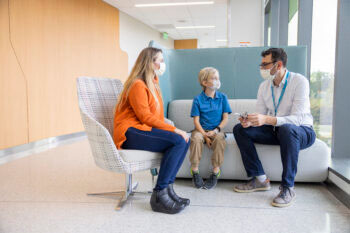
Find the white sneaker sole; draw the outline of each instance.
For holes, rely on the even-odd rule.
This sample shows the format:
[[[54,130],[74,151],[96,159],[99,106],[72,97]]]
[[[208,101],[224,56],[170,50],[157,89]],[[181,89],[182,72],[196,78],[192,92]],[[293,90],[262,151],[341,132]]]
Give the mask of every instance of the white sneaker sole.
[[[282,207],[280,208],[285,207],[286,207],[290,206],[293,202],[295,198],[295,195],[293,198],[289,203],[285,204],[276,203],[272,201],[271,204],[272,206],[277,207]]]
[[[235,187],[232,189],[236,192],[241,193],[249,193],[259,191],[267,191],[271,189],[271,187],[258,188],[249,190],[244,190],[238,189]]]
[[[275,207],[281,207],[279,208],[286,207],[287,207],[291,205],[292,203],[292,201],[287,204],[281,204],[272,202],[271,205]]]

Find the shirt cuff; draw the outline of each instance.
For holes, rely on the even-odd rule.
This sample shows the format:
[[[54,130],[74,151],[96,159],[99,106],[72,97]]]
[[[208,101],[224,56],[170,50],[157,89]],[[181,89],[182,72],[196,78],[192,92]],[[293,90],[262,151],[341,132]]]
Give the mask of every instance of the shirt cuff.
[[[284,117],[276,117],[277,120],[276,125],[276,126],[280,126],[286,123],[286,121]]]

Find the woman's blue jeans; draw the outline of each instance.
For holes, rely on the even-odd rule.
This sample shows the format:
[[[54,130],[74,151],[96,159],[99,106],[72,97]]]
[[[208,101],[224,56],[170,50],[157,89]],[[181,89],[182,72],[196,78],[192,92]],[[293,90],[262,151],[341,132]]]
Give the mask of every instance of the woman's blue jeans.
[[[190,142],[186,143],[182,136],[173,132],[158,129],[154,128],[150,131],[142,131],[132,127],[127,130],[125,135],[127,139],[122,146],[123,149],[146,150],[146,151],[159,152],[163,153],[163,157],[161,163],[156,186],[154,189],[157,190],[161,190],[168,187],[168,185],[174,183],[176,175],[182,164],[188,150]]]

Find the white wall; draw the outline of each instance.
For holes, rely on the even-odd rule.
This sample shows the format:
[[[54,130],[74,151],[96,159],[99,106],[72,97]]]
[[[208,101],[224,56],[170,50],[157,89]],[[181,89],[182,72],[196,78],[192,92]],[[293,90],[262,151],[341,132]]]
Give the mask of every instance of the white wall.
[[[239,42],[251,42],[250,46],[263,46],[264,44],[263,36],[264,16],[263,10],[264,6],[263,0],[231,0],[231,40],[230,47],[236,47],[240,46]]]
[[[129,73],[132,68],[136,60],[138,55],[142,50],[143,48],[147,47],[150,41],[154,40],[165,48],[172,49],[174,48],[174,40],[169,37],[168,40],[164,40],[161,36],[160,32],[154,29],[134,18],[120,11],[120,48],[128,54],[128,67]]]

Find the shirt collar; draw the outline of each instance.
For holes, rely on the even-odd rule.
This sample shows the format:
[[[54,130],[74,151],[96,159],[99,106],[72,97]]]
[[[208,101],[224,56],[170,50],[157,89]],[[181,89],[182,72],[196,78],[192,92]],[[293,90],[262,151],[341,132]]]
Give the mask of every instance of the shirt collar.
[[[201,94],[206,100],[211,99],[212,99],[212,98],[206,95],[204,91],[203,90]],[[217,91],[216,90],[214,99],[216,99],[220,98]]]
[[[286,83],[286,78],[289,71],[288,72],[287,68],[284,76],[282,80],[278,86],[278,87],[282,87],[280,86],[284,85],[285,81]],[[273,80],[271,80],[272,85],[276,87],[273,82]]]

